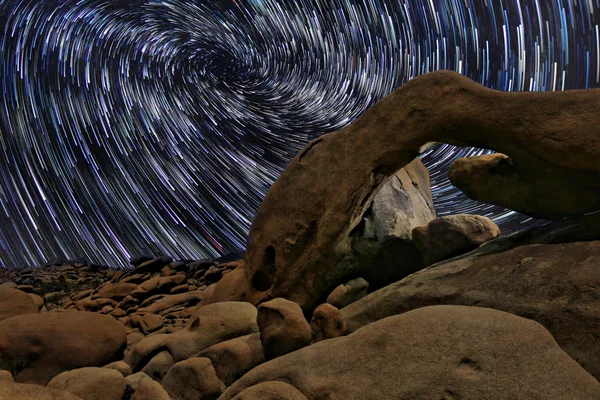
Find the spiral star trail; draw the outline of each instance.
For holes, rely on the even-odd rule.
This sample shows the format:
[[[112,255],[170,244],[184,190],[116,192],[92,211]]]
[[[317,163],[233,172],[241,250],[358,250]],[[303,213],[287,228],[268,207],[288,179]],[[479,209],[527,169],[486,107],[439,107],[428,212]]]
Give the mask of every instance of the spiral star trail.
[[[213,257],[244,248],[251,221],[268,189],[291,160],[311,139],[349,124],[373,104],[415,76],[442,69],[454,70],[488,87],[506,91],[553,91],[600,86],[599,30],[595,15],[600,11],[599,0],[341,0],[313,1],[233,0],[229,1],[147,0],[0,0],[0,76],[2,80],[0,119],[0,267],[37,265],[55,257],[86,257],[89,261],[120,267],[127,265],[130,257],[142,254],[169,255],[180,260]],[[468,200],[448,183],[445,172],[455,158],[488,153],[484,150],[438,145],[421,156],[430,171],[437,214],[474,213],[491,216],[506,232],[539,223],[508,210]]]

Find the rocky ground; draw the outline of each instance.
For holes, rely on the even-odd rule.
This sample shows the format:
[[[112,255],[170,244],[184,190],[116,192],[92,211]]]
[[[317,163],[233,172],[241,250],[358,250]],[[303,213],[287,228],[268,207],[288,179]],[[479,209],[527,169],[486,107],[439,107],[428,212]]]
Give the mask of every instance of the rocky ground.
[[[586,153],[578,157],[556,156],[579,141],[564,124],[565,140],[545,140],[558,134],[542,124],[536,132],[516,129],[509,140],[521,145],[503,144],[499,132],[490,132],[489,143],[512,154],[458,161],[451,171],[451,178],[472,196],[555,221],[547,225],[505,236],[489,218],[471,215],[435,216],[427,171],[412,151],[434,136],[419,140],[409,131],[393,146],[377,141],[399,121],[422,131],[437,120],[454,122],[449,134],[471,144],[485,144],[485,136],[455,133],[469,96],[475,95],[478,113],[467,115],[471,127],[480,127],[479,115],[495,119],[479,109],[504,95],[491,94],[446,72],[413,80],[345,130],[316,140],[298,155],[267,196],[251,227],[247,252],[224,259],[174,261],[168,257],[134,259],[126,271],[88,264],[83,260],[54,260],[43,266],[0,271],[0,400],[39,399],[132,400],[243,399],[404,399],[408,400],[521,399],[600,400],[600,213],[589,210],[599,208],[600,139],[587,134]],[[573,193],[551,196],[535,176],[562,166],[572,171],[574,179],[559,174],[549,187],[553,190],[579,187]],[[544,118],[565,118],[561,101],[572,94],[540,94],[539,106],[553,111]],[[436,101],[421,103],[422,93],[456,93],[456,108],[433,107],[428,119],[422,118]],[[337,138],[353,133],[373,138],[371,151],[365,152],[363,142],[340,153]],[[502,98],[502,105],[517,119],[522,107],[537,121],[529,100],[518,97]],[[452,119],[443,119],[444,112],[454,112]]]

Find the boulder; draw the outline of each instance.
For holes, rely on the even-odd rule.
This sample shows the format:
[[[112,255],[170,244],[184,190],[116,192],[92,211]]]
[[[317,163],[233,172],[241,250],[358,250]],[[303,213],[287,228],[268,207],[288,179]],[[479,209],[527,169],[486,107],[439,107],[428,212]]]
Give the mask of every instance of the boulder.
[[[252,304],[241,302],[224,302],[209,305],[199,308],[186,324],[185,328],[170,334],[155,334],[140,341],[134,345],[124,359],[135,371],[141,370],[152,356],[167,349],[176,361],[184,360],[213,345],[233,338],[258,332],[256,308]]]
[[[267,382],[262,382],[256,385],[246,389],[233,398],[233,400],[309,400],[300,391],[288,383],[275,381],[271,381]]]
[[[146,374],[153,379],[159,381],[165,376],[169,369],[173,366],[175,362],[171,354],[167,351],[162,351],[153,357],[146,365],[141,371]]]
[[[277,297],[283,297],[295,302],[309,312],[323,301],[323,297],[343,281],[336,281],[337,274],[344,275],[346,271],[336,268],[353,248],[348,240],[353,230],[359,226],[379,187],[385,179],[414,160],[421,146],[432,141],[488,148],[508,155],[519,172],[517,178],[537,188],[525,193],[524,204],[543,195],[551,203],[559,185],[570,199],[593,198],[582,203],[569,204],[568,216],[585,214],[600,208],[600,182],[597,178],[600,168],[600,110],[600,91],[584,90],[557,92],[503,92],[489,89],[455,72],[438,71],[417,77],[404,85],[361,115],[356,121],[337,132],[324,135],[310,142],[293,160],[270,188],[252,222],[244,262],[248,291],[245,298],[254,304]],[[521,210],[518,204],[504,204],[511,209],[531,213],[531,209]],[[556,180],[550,188],[545,182],[549,179]],[[504,186],[504,190],[513,190],[517,187]],[[562,215],[558,209],[553,211],[554,216]],[[374,284],[367,275],[359,275]]]
[[[198,353],[196,357],[205,357],[210,359],[218,377],[227,386],[231,385],[244,374],[256,366],[264,362],[264,356],[259,333],[255,333],[216,344]]]
[[[68,392],[87,400],[121,400],[125,393],[126,387],[125,379],[121,373],[113,369],[88,367],[64,372],[56,376],[48,383],[47,387]]]
[[[208,295],[204,298],[200,304],[202,306],[215,303],[227,301],[240,301],[244,298],[245,292],[245,281],[243,261],[237,261],[224,265],[227,266],[235,266],[235,268],[230,272],[224,275],[214,286]]]
[[[132,273],[136,274],[145,273],[153,273],[158,272],[165,266],[172,262],[172,257],[166,256],[158,257],[143,262],[137,265],[134,269]],[[133,263],[133,259],[131,262]]]
[[[116,370],[121,373],[124,377],[126,377],[132,374],[131,368],[128,364],[123,361],[117,361],[103,366],[103,368],[107,368]]]
[[[10,371],[4,370],[0,370],[0,381],[5,382],[14,382],[14,379]]]
[[[171,400],[170,397],[164,388],[157,382],[151,379],[147,379],[140,382],[140,383],[131,397],[131,400]]]
[[[176,400],[204,400],[217,399],[221,393],[225,390],[225,385],[217,377],[216,372],[208,358],[193,357],[177,363],[168,371],[162,382],[164,389],[168,392],[170,396]]]
[[[542,245],[526,245],[497,253],[485,254],[485,245],[480,248],[483,255],[477,255],[480,250],[462,258],[442,263],[412,275],[390,286],[377,291],[341,310],[350,331],[386,317],[428,305],[447,304],[487,307],[505,311],[537,321],[550,331],[560,346],[596,378],[600,380],[600,341],[595,339],[600,327],[600,273],[599,265],[600,241]],[[491,247],[503,247],[489,242]],[[508,238],[509,244],[515,240]]]
[[[14,316],[26,314],[31,314],[38,313],[39,309],[34,301],[29,294],[13,288],[6,286],[0,289],[0,321],[5,320]]]
[[[560,348],[546,329],[537,322],[499,311],[477,307],[447,306],[433,306],[410,311],[404,314],[386,318],[368,325],[345,337],[323,341],[258,366],[235,383],[221,396],[220,400],[232,399],[247,389],[264,382],[279,381],[289,383],[308,398],[347,399],[369,399],[392,398],[417,400],[424,399],[493,399],[497,400],[528,399],[597,399],[600,395],[600,384]]]
[[[557,169],[544,173],[538,169],[523,168],[510,157],[504,154],[497,153],[488,155],[458,159],[450,166],[449,175],[450,182],[472,199],[513,209],[536,218],[551,220],[558,220],[565,217],[576,217],[590,211],[598,210],[600,201],[600,191],[597,185],[591,185],[587,182],[591,177],[580,176],[577,172],[569,179],[569,168]]]
[[[341,314],[340,310],[330,304],[324,303],[316,308],[313,314],[310,325],[311,329],[311,343],[315,343],[323,340],[330,339],[346,335],[347,333],[347,328],[345,320]]]
[[[162,328],[163,324],[163,320],[160,316],[153,314],[142,314],[144,315],[137,314],[133,314],[130,318],[130,324],[132,327],[136,327],[140,329],[144,334],[148,334]]]
[[[112,283],[110,282],[100,288],[97,293],[91,296],[91,299],[103,298],[107,298],[115,300],[121,300],[131,293],[135,288],[136,290],[137,285],[133,283],[121,283],[123,282],[116,283]]]
[[[40,296],[34,293],[28,293],[29,297],[31,298],[38,309],[39,310],[41,310],[45,303],[45,300]]]
[[[441,217],[434,220],[425,226],[414,228],[412,232],[413,241],[414,241],[423,258],[426,265],[430,265],[449,258],[472,251],[484,243],[499,236],[500,230],[495,223],[488,218],[483,216],[462,214]]]
[[[26,384],[6,382],[2,382],[0,385],[0,400],[78,400],[82,400],[82,399],[68,392],[56,390],[54,389],[32,384]]]
[[[186,307],[193,306],[201,302],[205,295],[202,291],[194,291],[186,293],[165,296],[151,304],[140,308],[137,312],[144,313],[160,314],[164,311],[177,306],[184,306]]]
[[[342,308],[353,302],[358,300],[364,297],[368,294],[369,284],[367,281],[362,278],[357,278],[339,286],[328,296],[326,302],[337,308]]]
[[[143,382],[147,380],[153,380],[148,375],[142,372],[138,372],[136,373],[125,377],[125,381],[127,386],[127,390],[126,388],[127,393],[135,392],[136,391],[138,386]]]
[[[258,313],[257,322],[260,332],[260,337],[264,353],[265,359],[269,360],[297,350],[310,344],[311,336],[311,330],[310,326],[304,317],[302,310],[299,305],[283,298],[277,298],[261,304],[258,307]]]
[[[126,345],[126,335],[124,326],[111,317],[88,312],[49,312],[40,314],[27,314],[0,321],[0,369],[10,370],[14,375],[17,382],[45,385],[55,376],[64,371],[90,366],[101,366],[121,358]]]

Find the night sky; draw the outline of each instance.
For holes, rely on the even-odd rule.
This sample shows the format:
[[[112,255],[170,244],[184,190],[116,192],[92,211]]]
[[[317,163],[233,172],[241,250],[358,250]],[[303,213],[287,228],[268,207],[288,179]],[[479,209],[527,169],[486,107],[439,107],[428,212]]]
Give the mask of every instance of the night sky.
[[[600,87],[599,20],[600,0],[233,0],[229,1],[191,0],[0,0],[0,267],[37,265],[55,257],[84,257],[93,262],[122,268],[130,257],[143,254],[170,255],[179,260],[212,257],[244,249],[251,220],[270,186],[291,160],[311,139],[349,124],[373,104],[415,76],[441,69],[455,70],[488,87],[505,91],[552,91]],[[506,232],[541,223],[504,209],[470,201],[448,183],[446,172],[453,159],[486,151],[442,145],[422,155],[430,172],[437,214],[474,213],[490,216]]]

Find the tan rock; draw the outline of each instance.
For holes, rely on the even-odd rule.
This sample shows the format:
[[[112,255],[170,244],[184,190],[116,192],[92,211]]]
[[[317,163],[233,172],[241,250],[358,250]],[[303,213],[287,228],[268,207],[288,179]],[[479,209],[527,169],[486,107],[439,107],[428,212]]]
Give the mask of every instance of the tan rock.
[[[40,296],[34,293],[28,293],[28,294],[38,309],[39,310],[41,310],[45,303],[44,299]]]
[[[490,203],[516,210],[536,218],[552,220],[556,220],[566,217],[574,217],[582,215],[587,212],[597,210],[600,199],[600,193],[598,186],[588,184],[585,177],[581,177],[579,170],[569,179],[569,168],[562,169],[554,167],[552,173],[535,168],[522,168],[508,156],[500,153],[459,159],[450,166],[449,177],[452,184],[461,190],[469,197],[482,202]]]
[[[235,269],[231,272],[224,275],[213,287],[206,295],[202,301],[201,306],[209,304],[227,301],[239,301],[243,299],[245,291],[245,282],[243,261],[239,261],[234,263],[223,265],[227,266],[232,264],[236,265]]]
[[[462,214],[440,217],[430,222],[427,226],[418,227],[412,230],[413,240],[421,253],[426,265],[430,265],[443,260],[474,250],[482,244],[500,235],[500,230],[495,223],[488,218],[483,216]]]
[[[362,278],[357,278],[339,286],[328,296],[326,302],[337,308],[342,308],[353,302],[354,302],[364,297],[368,294],[369,283]]]
[[[14,316],[26,314],[34,314],[39,312],[39,309],[30,295],[19,290],[7,286],[0,289],[0,322]]]
[[[509,93],[488,89],[459,74],[448,71],[438,71],[415,78],[362,114],[356,121],[337,132],[324,135],[312,141],[295,157],[269,190],[252,222],[244,260],[246,281],[249,287],[246,298],[253,303],[278,297],[284,297],[299,304],[306,311],[312,311],[325,295],[339,284],[330,274],[348,251],[349,243],[345,240],[359,224],[383,180],[415,159],[421,146],[429,142],[441,142],[489,148],[509,156],[521,174],[520,181],[537,188],[526,193],[522,203],[527,203],[544,194],[550,203],[559,183],[572,201],[567,209],[569,215],[580,215],[600,209],[600,182],[597,178],[600,168],[600,119],[599,105],[600,91],[590,90],[536,93]],[[545,180],[535,181],[541,177],[555,180],[552,186],[545,186]],[[561,206],[551,212],[556,216],[561,214]],[[509,204],[515,211],[519,211],[519,204]],[[577,204],[579,196],[587,200]]]
[[[117,361],[103,366],[103,368],[107,368],[116,370],[121,373],[124,377],[126,377],[132,374],[131,368],[128,364],[123,361]]]
[[[225,385],[218,378],[210,360],[206,358],[193,357],[177,363],[168,371],[162,382],[164,389],[176,400],[195,400],[216,399],[225,389]]]
[[[162,351],[153,357],[148,363],[141,371],[146,374],[153,379],[157,381],[161,381],[168,371],[175,363],[174,359],[168,351]]]
[[[330,339],[346,335],[347,333],[347,327],[344,319],[341,314],[340,310],[328,303],[324,303],[316,308],[313,314],[310,325],[312,334],[311,339],[311,343],[315,343],[323,340]]]
[[[233,338],[258,332],[257,320],[257,309],[249,303],[239,302],[224,302],[205,306],[197,309],[195,315],[191,317],[184,329],[178,331],[171,334],[156,334],[148,337],[136,343],[125,357],[124,361],[131,365],[134,371],[141,370],[149,355],[154,354],[160,349],[167,349],[176,361],[184,360],[213,345]]]
[[[148,379],[141,381],[131,398],[131,400],[171,400],[170,397],[163,387],[157,382],[151,379]]]
[[[20,315],[0,322],[0,369],[9,369],[14,374],[16,382],[45,384],[58,374],[64,371],[89,366],[101,366],[121,358],[126,344],[125,327],[111,317],[85,312],[46,312],[48,313]]]
[[[297,350],[310,344],[311,336],[311,329],[302,312],[300,306],[286,299],[278,298],[259,305],[257,321],[260,332],[260,337],[264,351],[265,359],[269,360]]]
[[[14,379],[10,371],[4,370],[0,370],[0,381],[3,382],[14,382]]]
[[[131,326],[139,328],[143,333],[148,334],[155,331],[159,329],[163,326],[163,321],[161,317],[157,315],[153,314],[146,314],[142,315],[138,314],[133,314],[130,318],[129,322]]]
[[[306,396],[305,396],[293,386],[285,382],[272,381],[268,382],[262,382],[244,390],[233,398],[233,400],[308,400]]]
[[[383,318],[427,305],[446,304],[487,307],[505,311],[535,320],[548,329],[562,348],[596,378],[600,379],[600,342],[594,338],[600,327],[600,315],[596,310],[600,309],[600,271],[599,267],[600,241],[545,245],[525,245],[495,254],[472,256],[440,264],[412,275],[394,284],[379,290],[341,310],[350,332]]]
[[[133,374],[126,377],[125,376],[125,381],[128,389],[126,390],[129,392],[135,392],[141,383],[147,380],[153,380],[148,375],[142,372],[138,372]]]
[[[130,294],[135,288],[136,290],[137,285],[132,283],[124,283],[120,282],[118,283],[109,283],[103,286],[97,293],[92,295],[91,299],[103,298],[107,298],[116,300],[120,300],[124,298]]]
[[[46,385],[51,388],[68,392],[87,400],[121,400],[125,393],[126,387],[125,379],[119,371],[113,369],[88,367],[64,372],[56,376]]]
[[[345,337],[323,341],[258,366],[238,380],[221,396],[220,400],[230,400],[246,389],[263,382],[282,381],[292,385],[308,398],[349,399],[377,399],[390,398],[418,400],[450,398],[510,400],[515,399],[557,399],[574,400],[597,399],[600,395],[600,384],[560,348],[546,329],[536,322],[499,311],[477,307],[445,306],[434,306],[417,309],[370,324]]]
[[[32,384],[25,384],[17,383],[3,382],[0,385],[0,400],[79,400],[83,400],[80,398],[70,393]]]
[[[222,342],[212,346],[198,353],[196,357],[205,357],[210,359],[218,377],[227,386],[231,385],[245,373],[265,361],[259,333],[255,333]]]

